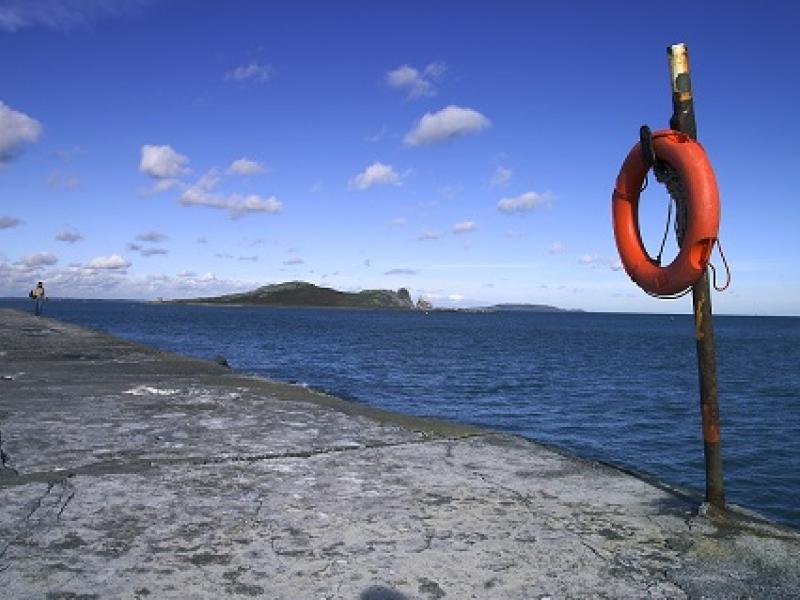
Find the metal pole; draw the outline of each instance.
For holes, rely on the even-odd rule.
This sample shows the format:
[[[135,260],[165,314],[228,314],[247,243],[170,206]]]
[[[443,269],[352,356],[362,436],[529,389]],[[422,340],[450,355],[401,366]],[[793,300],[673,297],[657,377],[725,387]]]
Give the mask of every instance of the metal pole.
[[[702,416],[706,478],[706,501],[717,508],[724,509],[725,505],[719,419],[718,389],[716,371],[714,331],[713,327],[710,285],[707,270],[698,282],[692,287],[696,343],[700,388],[700,403]],[[683,132],[693,139],[697,138],[687,47],[681,43],[667,47],[671,79],[673,114],[669,124],[672,129]]]

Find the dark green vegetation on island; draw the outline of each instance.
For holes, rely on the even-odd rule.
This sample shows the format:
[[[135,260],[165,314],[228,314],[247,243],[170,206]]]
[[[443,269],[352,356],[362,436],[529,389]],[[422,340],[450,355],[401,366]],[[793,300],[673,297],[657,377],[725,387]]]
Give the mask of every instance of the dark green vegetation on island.
[[[191,303],[245,305],[258,305],[284,307],[318,307],[410,310],[415,308],[407,289],[401,287],[398,291],[384,290],[365,290],[358,292],[345,292],[300,281],[293,281],[284,283],[263,286],[251,291],[214,297],[172,300],[176,303]]]

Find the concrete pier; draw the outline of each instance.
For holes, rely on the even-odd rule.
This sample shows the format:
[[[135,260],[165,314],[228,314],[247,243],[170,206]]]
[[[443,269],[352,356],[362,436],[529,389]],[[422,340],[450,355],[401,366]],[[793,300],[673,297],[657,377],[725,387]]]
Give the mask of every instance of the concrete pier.
[[[739,513],[723,516],[698,511],[699,500],[685,492],[515,437],[458,425],[391,414],[303,389],[236,373],[218,364],[180,357],[53,320],[0,309],[0,598],[223,598],[398,600],[406,599],[685,598],[800,598],[800,534]]]

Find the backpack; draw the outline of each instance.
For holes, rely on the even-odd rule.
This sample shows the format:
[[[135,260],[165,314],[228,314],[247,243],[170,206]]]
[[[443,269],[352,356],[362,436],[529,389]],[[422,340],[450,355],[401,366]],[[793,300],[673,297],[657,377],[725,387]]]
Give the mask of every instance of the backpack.
[[[34,299],[35,297],[34,292],[32,289],[29,293],[29,297],[30,299]]]

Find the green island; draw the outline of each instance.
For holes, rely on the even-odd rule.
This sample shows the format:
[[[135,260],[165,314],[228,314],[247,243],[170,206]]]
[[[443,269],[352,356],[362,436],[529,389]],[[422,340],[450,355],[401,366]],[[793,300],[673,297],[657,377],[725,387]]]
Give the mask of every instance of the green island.
[[[381,289],[364,290],[357,292],[346,292],[301,281],[291,281],[282,283],[265,285],[250,291],[217,296],[170,300],[169,303],[191,304],[258,305],[262,306],[285,307],[344,308],[464,312],[496,312],[500,311],[531,312],[567,312],[567,309],[541,304],[498,304],[484,307],[466,308],[450,308],[434,307],[431,302],[420,297],[415,304],[407,288],[401,288],[396,291]]]
[[[411,310],[416,308],[407,289],[401,288],[396,291],[386,290],[365,290],[358,292],[345,292],[301,281],[287,282],[262,286],[254,290],[212,297],[173,300],[172,303],[192,303],[238,305],[257,305],[281,307],[312,307],[378,309]]]

